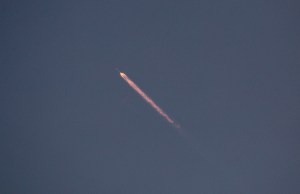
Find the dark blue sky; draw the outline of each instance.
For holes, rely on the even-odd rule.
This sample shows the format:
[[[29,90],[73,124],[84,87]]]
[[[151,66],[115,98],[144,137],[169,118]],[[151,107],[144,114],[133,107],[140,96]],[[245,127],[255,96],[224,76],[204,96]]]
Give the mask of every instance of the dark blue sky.
[[[45,193],[110,193],[147,194],[170,193],[174,194],[225,193],[231,194],[300,193],[300,148],[299,144],[300,86],[300,20],[299,2],[295,0],[277,1],[228,0],[224,1],[173,1],[169,0],[133,1],[25,1],[3,0],[0,5],[0,64],[1,109],[0,114],[1,181],[0,193]],[[188,134],[193,137],[193,143],[183,138],[119,77],[116,66],[131,78],[169,114],[183,126]]]

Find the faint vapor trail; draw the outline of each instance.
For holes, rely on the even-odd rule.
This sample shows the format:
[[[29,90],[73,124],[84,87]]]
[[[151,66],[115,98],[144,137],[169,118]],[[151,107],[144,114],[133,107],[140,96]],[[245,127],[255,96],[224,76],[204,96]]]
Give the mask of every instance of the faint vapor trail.
[[[140,89],[125,73],[120,72],[120,76],[133,88],[136,92],[142,96],[144,100],[152,106],[159,114],[171,124],[175,127],[179,129],[180,128],[181,128],[179,124],[178,124],[169,117],[155,102]]]

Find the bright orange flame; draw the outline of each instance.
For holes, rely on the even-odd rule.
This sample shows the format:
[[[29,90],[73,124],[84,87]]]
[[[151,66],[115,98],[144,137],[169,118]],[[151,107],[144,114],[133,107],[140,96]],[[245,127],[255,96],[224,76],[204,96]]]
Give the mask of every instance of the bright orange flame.
[[[144,100],[148,103],[164,118],[175,127],[178,128],[180,128],[180,125],[176,123],[158,106],[155,102],[140,89],[125,73],[120,72],[120,76],[133,88],[136,92],[142,96]]]

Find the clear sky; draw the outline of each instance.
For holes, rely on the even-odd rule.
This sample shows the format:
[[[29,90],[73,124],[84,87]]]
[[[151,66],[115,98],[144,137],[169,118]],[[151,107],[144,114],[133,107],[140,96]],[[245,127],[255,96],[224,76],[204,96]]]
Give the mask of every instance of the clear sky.
[[[123,0],[49,1],[31,1],[3,0],[0,5],[0,86],[1,90],[0,133],[0,193],[41,194],[65,193],[80,194],[92,193],[127,194],[193,194],[208,193],[233,194],[300,193],[300,148],[299,144],[300,130],[300,24],[299,1],[295,0],[259,0],[181,1],[171,0],[127,1]],[[163,119],[120,77],[116,67],[126,74],[175,120],[183,126],[187,134],[192,137],[193,142],[181,137],[172,126]]]

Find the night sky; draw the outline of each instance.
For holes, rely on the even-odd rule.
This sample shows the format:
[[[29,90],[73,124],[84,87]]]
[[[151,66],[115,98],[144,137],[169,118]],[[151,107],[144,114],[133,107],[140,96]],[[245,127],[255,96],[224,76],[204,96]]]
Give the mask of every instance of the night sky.
[[[169,0],[134,1],[130,0],[44,1],[27,1],[3,0],[0,4],[0,153],[0,194],[48,194],[61,193],[84,194],[88,193],[115,194],[281,194],[300,194],[300,24],[300,3],[296,0],[258,0],[183,1]],[[119,75],[115,68],[124,72],[176,121],[181,124],[190,138],[184,138],[140,97]]]

